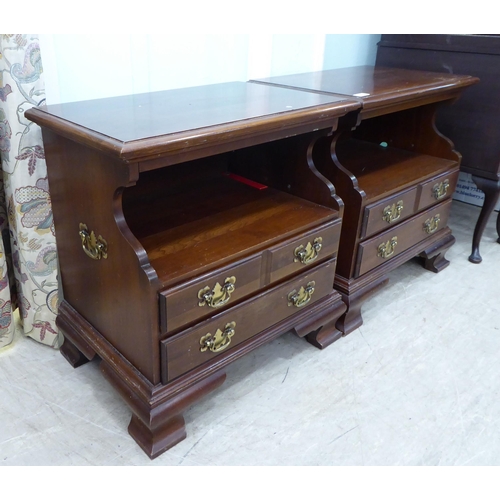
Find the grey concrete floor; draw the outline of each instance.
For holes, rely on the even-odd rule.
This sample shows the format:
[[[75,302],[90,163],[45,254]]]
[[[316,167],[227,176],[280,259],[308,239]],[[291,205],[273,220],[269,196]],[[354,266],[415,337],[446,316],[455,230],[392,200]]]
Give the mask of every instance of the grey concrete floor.
[[[17,334],[14,343],[0,352],[0,465],[383,465],[500,465],[500,245],[496,242],[495,219],[490,219],[481,244],[482,262],[479,266],[468,263],[472,234],[479,208],[454,201],[450,225],[458,242],[447,253],[452,265],[437,275],[424,270],[417,260],[409,262],[390,274],[390,284],[363,305],[364,326],[321,352],[293,334],[286,334],[230,366],[223,386],[188,409],[184,414],[188,438],[152,462],[126,432],[131,413],[101,374],[95,361],[74,370],[58,352]]]

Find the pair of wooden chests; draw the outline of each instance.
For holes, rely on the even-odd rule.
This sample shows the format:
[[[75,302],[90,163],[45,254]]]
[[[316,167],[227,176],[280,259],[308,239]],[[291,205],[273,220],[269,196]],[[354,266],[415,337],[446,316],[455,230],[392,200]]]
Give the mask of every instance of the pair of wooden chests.
[[[444,253],[455,242],[447,223],[461,159],[450,141],[437,131],[434,122],[439,107],[457,100],[463,90],[478,80],[472,77],[365,66],[252,81],[221,84],[34,108],[25,115],[42,127],[56,231],[64,299],[60,305],[57,322],[64,335],[63,355],[76,367],[98,355],[102,372],[133,410],[128,432],[152,459],[185,438],[183,409],[224,382],[226,365],[291,329],[321,349],[362,325],[361,306],[366,299],[386,282],[389,271],[419,255],[427,269],[438,272],[448,264]]]

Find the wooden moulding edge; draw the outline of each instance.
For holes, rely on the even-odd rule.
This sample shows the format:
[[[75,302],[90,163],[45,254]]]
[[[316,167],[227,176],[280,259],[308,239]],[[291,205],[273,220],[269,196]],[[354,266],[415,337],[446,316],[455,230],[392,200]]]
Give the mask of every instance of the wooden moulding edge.
[[[358,101],[347,98],[343,101],[307,107],[296,110],[251,118],[190,130],[129,141],[123,141],[113,138],[50,114],[42,108],[33,108],[25,112],[26,118],[41,126],[52,130],[56,133],[74,141],[99,150],[104,153],[128,162],[145,161],[171,155],[178,155],[188,150],[209,148],[237,142],[246,139],[256,138],[255,144],[265,142],[262,137],[269,133],[283,138],[300,133],[307,129],[314,130],[324,128],[336,127],[338,118],[361,107]]]
[[[124,142],[94,131],[52,115],[40,108],[31,108],[25,112],[25,117],[43,128],[50,129],[55,133],[76,142],[100,151],[116,158],[120,158],[125,143]]]

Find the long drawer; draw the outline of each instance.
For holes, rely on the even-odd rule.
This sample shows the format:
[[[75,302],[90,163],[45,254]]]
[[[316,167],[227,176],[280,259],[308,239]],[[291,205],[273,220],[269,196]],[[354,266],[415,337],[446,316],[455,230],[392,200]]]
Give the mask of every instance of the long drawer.
[[[162,333],[172,332],[227,308],[256,292],[262,287],[303,271],[319,262],[336,256],[340,235],[341,219],[339,218],[300,235],[279,243],[254,256],[241,260],[226,267],[160,292],[160,321]]]
[[[451,199],[446,200],[446,201],[434,206],[426,211],[405,221],[382,233],[359,244],[358,251],[358,262],[356,275],[360,276],[422,241],[429,236],[439,230],[446,227],[451,206]]]
[[[183,332],[161,341],[162,371],[162,379],[169,381],[226,352],[260,332],[331,293],[333,289],[335,266],[335,260],[331,260],[299,276],[216,315]]]

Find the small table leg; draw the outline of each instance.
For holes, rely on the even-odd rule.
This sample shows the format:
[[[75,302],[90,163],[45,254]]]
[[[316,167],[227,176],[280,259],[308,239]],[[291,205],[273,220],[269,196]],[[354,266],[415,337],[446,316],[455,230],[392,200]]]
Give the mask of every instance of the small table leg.
[[[472,178],[478,188],[484,192],[485,196],[484,203],[481,211],[474,231],[472,247],[472,252],[468,260],[473,263],[480,263],[482,258],[479,252],[479,247],[480,241],[489,218],[500,196],[500,181],[496,181],[489,179],[473,176]],[[497,231],[500,237],[500,223],[497,219]]]
[[[497,233],[499,237],[498,236],[497,242],[500,243],[500,211],[497,217],[496,225]]]

